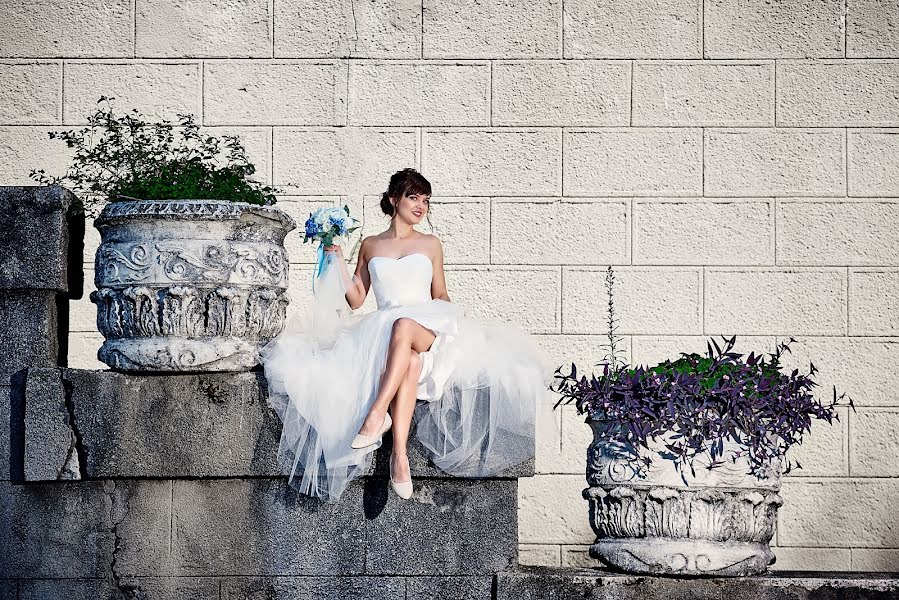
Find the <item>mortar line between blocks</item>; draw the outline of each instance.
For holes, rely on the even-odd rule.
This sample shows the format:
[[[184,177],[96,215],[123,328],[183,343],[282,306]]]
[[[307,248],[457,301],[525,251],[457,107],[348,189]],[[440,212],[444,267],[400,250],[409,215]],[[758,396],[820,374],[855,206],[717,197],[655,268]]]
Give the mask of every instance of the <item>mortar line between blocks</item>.
[[[488,230],[487,234],[488,248],[488,264],[492,264],[492,240],[493,218],[493,198],[488,196],[487,200],[488,206]]]
[[[636,199],[632,196],[629,203],[630,213],[629,217],[630,221],[630,225],[629,256],[629,262],[630,266],[633,266],[634,242],[634,232],[635,224],[634,226],[635,214],[635,205]]]
[[[843,0],[842,7],[842,11],[841,18],[843,29],[843,57],[846,58],[848,57],[848,25],[847,21],[848,13],[848,0]]]
[[[564,274],[565,270],[563,266],[559,265],[559,274],[560,276],[559,283],[558,306],[559,322],[558,330],[560,335],[564,333],[564,313],[563,309],[564,303],[563,304],[564,292]]]
[[[66,61],[63,59],[61,62],[60,80],[61,86],[60,85],[59,104],[58,117],[59,123],[64,123],[64,113],[65,91],[65,71]]]
[[[564,24],[565,4],[564,0],[560,0],[560,33],[561,59],[565,60],[565,31]]]
[[[171,561],[173,548],[174,528],[174,480],[171,480],[170,485],[170,520],[169,543],[169,558]]]
[[[632,59],[630,62],[630,89],[629,93],[630,97],[629,108],[629,125],[633,127],[634,100],[634,74],[636,63],[636,61]]]
[[[779,224],[778,220],[779,204],[779,198],[774,196],[773,217],[773,233],[774,255],[774,259],[773,263],[775,267],[778,266],[778,255],[777,236],[777,232]]]
[[[705,0],[699,0],[700,8],[698,16],[699,18],[699,30],[701,42],[701,58],[704,59],[706,58],[706,49],[704,32],[705,26]]]
[[[271,12],[271,18],[270,22],[271,26],[270,32],[271,36],[271,58],[275,58],[275,0],[271,0],[270,8]]]
[[[846,312],[844,332],[844,336],[849,337],[850,335],[850,320],[849,316],[850,306],[850,302],[849,281],[851,274],[849,266],[846,266],[846,281],[845,285],[846,303]]]
[[[200,87],[199,100],[200,124],[205,126],[205,100],[204,102],[205,94],[205,60],[201,59],[199,65]]]
[[[131,0],[132,20],[132,58],[137,58],[136,51],[137,28],[136,7],[137,0]]]
[[[706,278],[707,274],[707,268],[702,265],[701,290],[700,299],[701,307],[700,305],[701,329],[704,335],[708,335],[707,333],[705,320],[706,306],[706,298],[707,282]]]
[[[844,453],[846,461],[846,469],[847,477],[852,477],[851,448],[851,441],[853,433],[853,418],[848,409],[846,412],[847,416],[846,433],[844,440],[846,445]]]
[[[774,123],[773,123],[775,130],[778,126],[777,117],[777,109],[778,99],[777,90],[778,68],[778,61],[775,57],[774,62],[773,92],[773,109],[774,117],[773,115]]]
[[[844,145],[843,149],[844,153],[843,159],[844,165],[844,192],[846,197],[850,197],[849,190],[849,167],[848,142],[848,126],[844,130]]]

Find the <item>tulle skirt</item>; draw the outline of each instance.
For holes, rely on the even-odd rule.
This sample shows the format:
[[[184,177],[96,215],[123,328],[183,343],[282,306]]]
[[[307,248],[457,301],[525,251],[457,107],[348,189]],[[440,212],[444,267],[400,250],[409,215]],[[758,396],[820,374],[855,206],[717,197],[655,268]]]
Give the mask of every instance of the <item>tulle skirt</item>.
[[[510,324],[467,317],[460,305],[435,298],[418,304],[384,308],[365,314],[350,314],[336,264],[329,260],[319,281],[313,306],[295,316],[285,331],[260,351],[269,389],[269,404],[277,411],[283,423],[278,460],[292,487],[305,494],[336,502],[349,482],[369,471],[373,453],[381,444],[353,450],[350,445],[377,396],[385,366],[394,321],[404,316],[434,331],[437,337],[428,351],[421,353],[422,365],[413,424],[414,435],[427,450],[434,465],[448,474],[464,477],[488,477],[534,457],[534,411],[546,388],[547,362],[533,338]]]

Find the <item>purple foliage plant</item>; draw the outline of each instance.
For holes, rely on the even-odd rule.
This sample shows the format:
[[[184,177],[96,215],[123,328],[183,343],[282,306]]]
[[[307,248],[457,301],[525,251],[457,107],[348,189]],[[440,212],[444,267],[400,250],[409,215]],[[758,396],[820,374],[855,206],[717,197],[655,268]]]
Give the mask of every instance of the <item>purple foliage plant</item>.
[[[723,338],[724,349],[713,339],[708,342],[708,355],[681,353],[678,360],[668,360],[651,367],[631,366],[616,356],[617,341],[612,291],[615,275],[609,265],[606,280],[609,301],[608,320],[609,353],[604,357],[602,374],[580,375],[574,362],[568,375],[559,366],[549,389],[562,394],[555,406],[574,402],[579,413],[587,415],[589,420],[606,422],[602,436],[611,454],[627,461],[637,476],[644,476],[652,461],[650,452],[657,451],[662,458],[672,461],[686,483],[684,466],[695,476],[694,461],[701,455],[709,471],[724,464],[724,441],[730,439],[741,447],[729,457],[734,462],[742,456],[747,457],[751,475],[760,476],[769,472],[773,459],[783,459],[790,446],[801,443],[803,434],[810,431],[812,418],[823,419],[830,423],[839,418],[836,408],[846,396],[848,405],[855,411],[853,400],[844,393],[838,397],[834,386],[832,400],[825,404],[814,398],[810,390],[818,385],[812,378],[817,370],[811,361],[808,375],[795,369],[790,373],[780,372],[780,357],[796,339],[780,344],[769,358],[751,352],[744,361],[742,354],[731,352],[737,337]],[[787,461],[783,474],[802,466],[796,461]],[[657,442],[651,451],[649,440]]]

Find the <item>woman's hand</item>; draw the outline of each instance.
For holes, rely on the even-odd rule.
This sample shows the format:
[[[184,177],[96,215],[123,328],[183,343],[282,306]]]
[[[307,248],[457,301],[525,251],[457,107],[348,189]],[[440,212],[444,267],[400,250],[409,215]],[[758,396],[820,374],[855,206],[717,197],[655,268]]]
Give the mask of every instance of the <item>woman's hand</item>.
[[[325,252],[333,254],[341,259],[344,259],[343,251],[340,245],[335,244],[324,247]]]

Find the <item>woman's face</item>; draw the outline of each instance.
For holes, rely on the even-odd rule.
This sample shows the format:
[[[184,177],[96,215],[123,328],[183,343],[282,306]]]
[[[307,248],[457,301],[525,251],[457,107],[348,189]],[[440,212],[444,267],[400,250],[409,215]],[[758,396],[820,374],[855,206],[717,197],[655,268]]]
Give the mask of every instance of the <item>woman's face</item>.
[[[396,214],[407,221],[413,224],[418,224],[426,215],[429,208],[430,196],[419,194],[404,195],[400,200],[395,203],[396,210]]]

